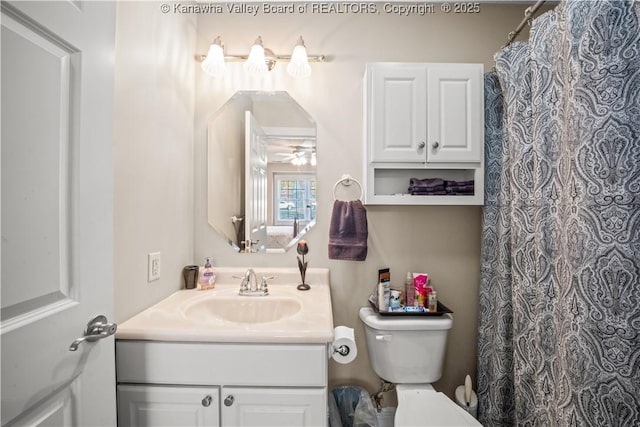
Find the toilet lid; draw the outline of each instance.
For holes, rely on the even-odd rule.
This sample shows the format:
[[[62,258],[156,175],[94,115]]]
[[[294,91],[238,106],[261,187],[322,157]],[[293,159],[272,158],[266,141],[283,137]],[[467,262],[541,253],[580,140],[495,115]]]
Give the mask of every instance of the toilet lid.
[[[443,392],[432,392],[405,396],[403,407],[399,407],[396,413],[395,422],[395,427],[408,426],[482,426],[479,422],[463,409],[452,401]]]

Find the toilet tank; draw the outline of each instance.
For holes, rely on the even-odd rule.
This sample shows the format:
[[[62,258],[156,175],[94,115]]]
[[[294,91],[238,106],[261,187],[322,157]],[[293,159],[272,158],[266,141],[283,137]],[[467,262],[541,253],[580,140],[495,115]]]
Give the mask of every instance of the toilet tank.
[[[432,383],[441,378],[444,362],[448,333],[452,326],[453,319],[451,314],[447,313],[440,316],[381,316],[370,307],[362,307],[359,312],[360,318],[364,322],[368,352],[372,367],[378,376],[387,381],[398,384],[425,383]]]

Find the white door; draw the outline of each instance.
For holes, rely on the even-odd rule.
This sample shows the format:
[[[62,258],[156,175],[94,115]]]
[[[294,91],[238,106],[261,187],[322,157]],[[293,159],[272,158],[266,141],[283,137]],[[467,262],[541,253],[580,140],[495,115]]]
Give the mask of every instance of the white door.
[[[262,252],[266,251],[267,237],[267,146],[266,134],[250,111],[245,111],[245,233],[246,239],[251,241],[251,252]]]
[[[427,122],[426,87],[426,70],[424,64],[373,64],[367,69],[369,82],[367,105],[367,122],[371,152],[370,162],[411,162],[424,164],[426,160],[426,132]]]
[[[484,113],[483,94],[483,64],[429,64],[427,81],[428,89],[428,135],[427,162],[480,162],[482,155],[482,147],[484,143],[483,130],[483,117]]]
[[[200,427],[219,427],[219,392],[217,387],[199,387],[152,385],[119,385],[118,390],[118,427],[175,427],[179,426]]]
[[[326,389],[322,388],[257,388],[223,387],[221,398],[223,403],[221,411],[223,426],[266,427],[296,426],[300,427],[311,426],[325,426],[327,422],[327,403]]]
[[[90,343],[80,343],[77,351],[70,351],[70,344],[82,335],[87,322],[98,314],[113,317],[113,282],[112,167],[111,152],[115,3],[82,1],[31,2],[2,2],[1,34],[2,112],[1,164],[1,253],[2,295],[0,328],[2,361],[1,425],[108,426],[116,423],[114,341],[113,336]]]

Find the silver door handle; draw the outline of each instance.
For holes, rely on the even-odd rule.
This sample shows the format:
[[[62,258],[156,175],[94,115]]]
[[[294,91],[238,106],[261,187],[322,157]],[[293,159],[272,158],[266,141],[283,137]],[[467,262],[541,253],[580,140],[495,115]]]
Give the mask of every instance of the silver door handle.
[[[108,322],[107,317],[103,315],[99,315],[89,321],[85,327],[83,336],[73,341],[69,348],[69,351],[75,351],[78,349],[79,345],[86,341],[93,342],[105,338],[114,334],[117,329],[117,324]]]

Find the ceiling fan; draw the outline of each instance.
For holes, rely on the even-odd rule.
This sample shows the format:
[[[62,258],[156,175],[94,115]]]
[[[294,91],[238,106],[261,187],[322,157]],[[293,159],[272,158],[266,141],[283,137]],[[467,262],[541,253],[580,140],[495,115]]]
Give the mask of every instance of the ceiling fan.
[[[291,163],[298,166],[305,165],[310,162],[311,164],[315,166],[316,160],[316,153],[314,147],[298,146],[289,146],[287,151],[273,153],[277,156],[282,158],[275,161],[283,163]]]

